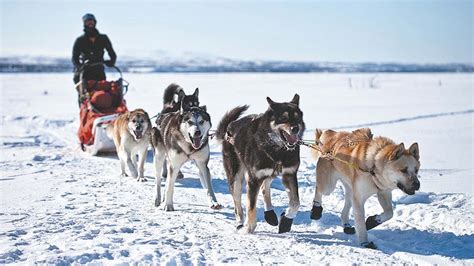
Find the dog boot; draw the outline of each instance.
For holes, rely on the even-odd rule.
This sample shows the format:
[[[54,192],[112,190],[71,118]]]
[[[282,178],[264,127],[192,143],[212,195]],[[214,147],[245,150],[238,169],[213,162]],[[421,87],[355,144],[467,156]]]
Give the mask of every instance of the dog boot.
[[[265,211],[264,214],[265,221],[269,224],[273,226],[278,226],[278,219],[276,213],[275,214],[274,210],[268,210],[270,211]]]
[[[369,230],[381,224],[379,215],[372,215],[374,216],[369,216],[366,221],[366,229]]]
[[[319,220],[321,218],[323,209],[321,206],[313,206],[311,212],[310,218],[314,220]]]
[[[377,246],[372,242],[364,242],[360,244],[362,245],[361,246],[365,248],[372,249],[377,249]]]
[[[344,228],[343,230],[345,234],[355,234],[355,228],[353,227],[349,224],[344,224]]]
[[[285,212],[284,211],[281,215],[281,217],[279,225],[279,233],[285,233],[290,231],[291,229],[292,224],[294,219],[288,218],[285,216]]]

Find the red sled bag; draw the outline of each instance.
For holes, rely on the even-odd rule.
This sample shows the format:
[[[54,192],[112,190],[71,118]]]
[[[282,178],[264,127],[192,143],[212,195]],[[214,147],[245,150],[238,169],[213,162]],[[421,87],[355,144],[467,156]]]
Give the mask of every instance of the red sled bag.
[[[125,100],[123,98],[121,80],[108,82],[110,81],[102,80],[104,81],[87,81],[87,90],[89,97],[86,98],[81,105],[80,112],[80,123],[78,131],[78,135],[81,145],[92,145],[94,142],[94,135],[93,128],[94,122],[97,118],[113,114],[121,114],[128,111]]]

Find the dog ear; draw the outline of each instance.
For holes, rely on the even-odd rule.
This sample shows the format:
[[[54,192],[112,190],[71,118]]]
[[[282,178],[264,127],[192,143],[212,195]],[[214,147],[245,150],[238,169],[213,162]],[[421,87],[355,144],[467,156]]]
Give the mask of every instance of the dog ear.
[[[268,103],[270,107],[270,109],[274,109],[274,108],[276,104],[270,97],[268,97],[266,98]]]
[[[179,107],[180,114],[183,114],[184,112],[184,101],[181,101],[180,104],[180,109]]]
[[[207,106],[205,105],[201,106],[198,107],[206,112],[207,112]]]
[[[405,148],[404,143],[400,143],[392,152],[390,158],[390,160],[398,160],[405,152]]]
[[[299,98],[300,98],[298,94],[296,93],[291,101],[291,103],[296,104],[298,107],[299,103]]]
[[[185,90],[180,89],[182,90],[179,90],[178,95],[178,102],[182,101],[182,100],[186,95],[184,91]]]
[[[196,88],[193,94],[193,97],[194,95],[197,99],[198,98],[199,92],[199,88]]]
[[[320,129],[316,129],[315,132],[315,139],[318,143],[319,141],[319,140],[322,134],[322,130]]]
[[[416,142],[412,144],[409,148],[409,153],[414,156],[416,160],[419,160],[420,156],[419,155],[419,151],[418,142],[417,144]]]
[[[147,121],[150,121],[148,113],[144,110],[143,110],[145,117]]]

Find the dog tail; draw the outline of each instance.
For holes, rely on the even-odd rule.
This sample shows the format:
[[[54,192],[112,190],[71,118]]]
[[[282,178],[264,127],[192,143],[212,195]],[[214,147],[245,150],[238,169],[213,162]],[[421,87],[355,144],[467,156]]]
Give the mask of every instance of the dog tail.
[[[242,105],[244,106],[239,106],[233,109],[226,113],[219,123],[215,135],[216,133],[216,139],[220,141],[224,140],[227,129],[230,123],[236,120],[240,117],[242,113],[246,111],[249,107],[248,105]]]
[[[183,88],[180,86],[174,83],[172,83],[165,89],[163,97],[163,105],[166,106],[173,106],[178,103],[175,100],[175,95],[178,95],[180,91],[183,91]]]
[[[321,147],[321,140],[320,140],[323,133],[324,132],[320,129],[316,129],[315,132],[315,141],[316,145]],[[311,153],[314,159],[317,161],[321,155],[319,151],[315,149],[311,149]]]

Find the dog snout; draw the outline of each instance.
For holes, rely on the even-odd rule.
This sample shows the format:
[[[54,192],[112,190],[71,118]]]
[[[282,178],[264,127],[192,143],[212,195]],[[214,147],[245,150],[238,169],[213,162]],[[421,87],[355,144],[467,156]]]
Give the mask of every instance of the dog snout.
[[[419,190],[420,188],[420,184],[419,180],[414,180],[412,184],[412,185],[415,190]]]
[[[292,126],[291,129],[290,128],[292,134],[297,134],[299,131],[299,126]]]
[[[194,137],[200,137],[201,135],[201,131],[200,130],[196,130],[194,133]]]

